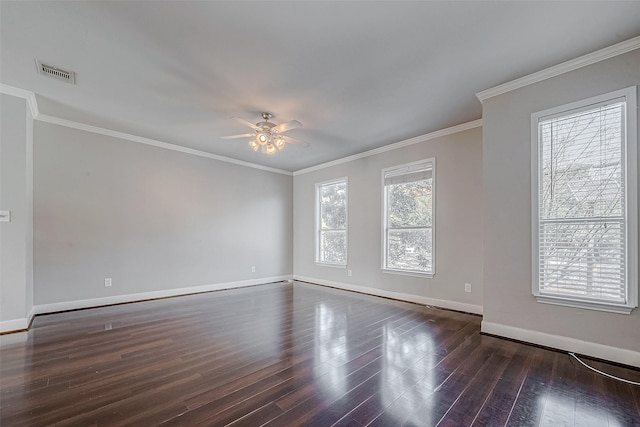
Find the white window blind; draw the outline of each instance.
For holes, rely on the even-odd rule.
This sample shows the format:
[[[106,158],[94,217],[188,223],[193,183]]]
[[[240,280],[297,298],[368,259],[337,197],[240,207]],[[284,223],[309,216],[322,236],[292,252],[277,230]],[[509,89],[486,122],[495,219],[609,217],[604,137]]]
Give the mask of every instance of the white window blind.
[[[434,160],[430,159],[383,170],[384,224],[383,236],[384,242],[383,267],[386,271],[432,276],[434,272],[433,235],[433,188]]]
[[[629,241],[627,148],[626,97],[619,97],[595,104],[538,118],[537,125],[537,181],[537,236],[533,236],[537,244],[537,281],[534,285],[534,294],[570,300],[625,305],[630,305],[629,275]]]
[[[347,179],[343,178],[338,180],[316,184],[316,263],[325,264],[340,266],[345,266],[347,263]]]

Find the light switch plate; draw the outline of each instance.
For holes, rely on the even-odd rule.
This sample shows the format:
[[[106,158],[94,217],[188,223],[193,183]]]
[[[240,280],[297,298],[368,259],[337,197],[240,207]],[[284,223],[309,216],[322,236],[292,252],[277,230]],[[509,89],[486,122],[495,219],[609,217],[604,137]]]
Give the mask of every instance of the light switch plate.
[[[1,212],[0,210],[0,222],[10,222],[10,211],[6,210],[2,210]]]

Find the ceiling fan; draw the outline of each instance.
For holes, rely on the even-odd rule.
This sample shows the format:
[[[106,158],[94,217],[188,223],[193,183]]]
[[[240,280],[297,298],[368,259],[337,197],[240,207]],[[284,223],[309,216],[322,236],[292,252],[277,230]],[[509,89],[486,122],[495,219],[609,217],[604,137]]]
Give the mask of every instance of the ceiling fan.
[[[261,115],[264,121],[254,124],[238,117],[234,118],[253,129],[254,133],[248,133],[221,137],[223,139],[252,138],[249,142],[250,147],[256,152],[260,149],[262,153],[272,154],[281,149],[287,144],[297,144],[301,143],[308,147],[308,144],[298,140],[288,135],[283,135],[283,133],[302,126],[299,121],[293,120],[277,125],[269,121],[273,116],[270,112],[262,112]]]

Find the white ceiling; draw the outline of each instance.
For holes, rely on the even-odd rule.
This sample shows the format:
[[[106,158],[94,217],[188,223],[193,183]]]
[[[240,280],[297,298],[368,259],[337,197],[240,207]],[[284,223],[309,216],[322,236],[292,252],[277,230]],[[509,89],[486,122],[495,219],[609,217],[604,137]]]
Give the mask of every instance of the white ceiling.
[[[289,171],[297,170],[481,118],[481,105],[474,93],[640,35],[640,2],[328,2],[1,2],[0,82],[36,92],[41,113]],[[223,140],[219,137],[249,130],[230,118],[235,115],[258,123],[260,111],[272,111],[276,123],[297,119],[305,126],[289,133],[310,143],[310,147],[289,146],[272,156],[253,152],[244,140]],[[35,60],[77,72],[75,86],[37,74]]]

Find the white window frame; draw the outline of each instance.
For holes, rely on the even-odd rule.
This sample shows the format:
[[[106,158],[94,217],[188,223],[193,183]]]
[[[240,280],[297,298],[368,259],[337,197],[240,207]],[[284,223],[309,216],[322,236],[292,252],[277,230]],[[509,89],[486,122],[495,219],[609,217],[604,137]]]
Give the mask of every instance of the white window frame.
[[[394,274],[427,278],[434,278],[436,270],[436,179],[436,158],[429,158],[421,160],[382,169],[381,174],[382,198],[382,217],[381,215],[382,241],[381,268],[384,273]],[[431,226],[432,238],[432,268],[430,272],[423,272],[418,270],[414,270],[391,268],[387,266],[387,252],[388,248],[387,229],[387,193],[385,185],[385,174],[389,172],[399,172],[406,171],[407,173],[423,167],[430,167],[432,171],[432,222]]]
[[[315,184],[315,222],[314,226],[315,238],[315,265],[339,268],[346,268],[348,264],[348,249],[349,245],[348,220],[349,222],[348,207],[349,189],[348,176],[321,182]],[[345,233],[345,263],[334,263],[324,262],[320,260],[321,228],[321,216],[320,211],[321,207],[320,194],[321,187],[335,184],[344,182],[346,187],[345,202],[346,203],[345,210],[346,217],[345,220],[346,224]]]
[[[542,303],[619,313],[628,315],[638,304],[638,203],[637,142],[637,117],[636,86],[627,88],[535,113],[531,117],[531,163],[532,227],[532,292],[538,302]],[[541,164],[539,162],[540,142],[538,133],[540,121],[572,114],[581,111],[585,111],[610,102],[620,102],[622,99],[626,104],[623,156],[624,160],[623,167],[625,171],[625,199],[626,263],[626,295],[624,304],[584,298],[562,296],[542,293],[539,286],[539,185]]]

